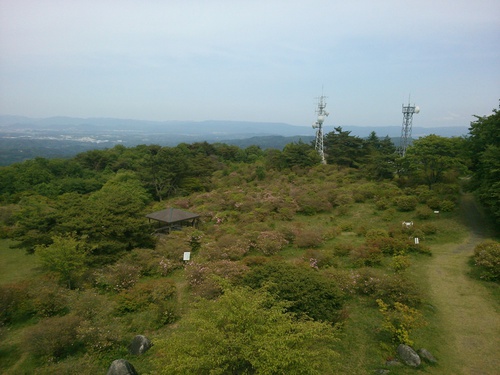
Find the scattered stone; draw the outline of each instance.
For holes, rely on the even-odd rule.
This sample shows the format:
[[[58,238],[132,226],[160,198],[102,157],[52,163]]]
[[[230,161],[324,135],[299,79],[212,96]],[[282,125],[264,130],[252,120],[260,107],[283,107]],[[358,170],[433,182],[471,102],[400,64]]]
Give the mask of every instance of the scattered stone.
[[[129,346],[129,353],[133,355],[139,355],[144,353],[152,347],[152,345],[151,341],[144,336],[142,335],[136,335]]]
[[[418,355],[419,353],[420,358],[429,363],[437,363],[437,361],[433,355],[427,350],[424,348],[422,348],[417,351]]]
[[[410,346],[402,344],[400,344],[397,349],[397,352],[402,361],[408,366],[417,367],[421,364],[421,360],[419,356]]]
[[[398,360],[392,359],[394,360],[387,360],[386,362],[386,366],[398,366],[403,365]]]
[[[138,375],[138,374],[132,364],[127,361],[128,360],[122,359],[117,359],[119,360],[114,360],[111,364],[108,370],[107,375]]]
[[[390,372],[390,370],[384,369],[379,369],[375,370],[375,373],[378,374],[383,374],[381,375],[389,374]]]

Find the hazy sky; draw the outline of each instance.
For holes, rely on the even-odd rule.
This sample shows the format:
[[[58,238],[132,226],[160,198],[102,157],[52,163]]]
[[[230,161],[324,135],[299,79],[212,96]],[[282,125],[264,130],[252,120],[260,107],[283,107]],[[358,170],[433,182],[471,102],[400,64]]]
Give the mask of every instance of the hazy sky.
[[[224,0],[0,0],[0,114],[40,117],[58,116],[130,118],[152,120],[232,120],[278,122],[308,126],[315,121],[316,98],[324,91],[330,114],[324,125],[332,126],[355,125],[402,125],[401,107],[411,93],[411,102],[421,106],[421,113],[414,117],[414,126],[468,126],[474,114],[485,115],[498,106],[500,97],[500,0],[488,0]]]

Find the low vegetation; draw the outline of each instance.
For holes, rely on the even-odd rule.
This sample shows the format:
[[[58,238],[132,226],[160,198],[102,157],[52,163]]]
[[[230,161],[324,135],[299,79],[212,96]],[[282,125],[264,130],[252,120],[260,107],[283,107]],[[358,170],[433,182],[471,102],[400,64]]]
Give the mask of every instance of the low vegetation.
[[[199,143],[174,147],[142,146],[89,151],[67,160],[37,158],[0,169],[0,246],[0,258],[16,269],[0,274],[0,357],[6,373],[71,373],[77,367],[79,373],[104,373],[113,359],[128,358],[140,373],[219,374],[314,374],[369,373],[386,368],[400,343],[421,347],[430,346],[439,318],[428,309],[433,303],[416,268],[431,260],[434,247],[462,241],[466,237],[458,210],[462,178],[472,171],[476,185],[481,177],[468,162],[468,143],[478,141],[473,133],[470,140],[429,136],[415,142],[404,159],[395,157],[393,143],[374,134],[366,141],[338,128],[324,139],[331,151],[327,165],[321,165],[312,146],[300,142],[286,146],[282,151]],[[201,214],[199,226],[156,235],[144,215],[170,206]],[[498,242],[492,240],[476,246],[474,264],[483,280],[498,281]],[[127,347],[137,333],[148,336],[155,345],[141,357],[128,354]],[[391,371],[403,374],[411,370],[402,367]],[[185,252],[192,253],[189,261],[182,260]],[[495,204],[488,207],[495,218]]]

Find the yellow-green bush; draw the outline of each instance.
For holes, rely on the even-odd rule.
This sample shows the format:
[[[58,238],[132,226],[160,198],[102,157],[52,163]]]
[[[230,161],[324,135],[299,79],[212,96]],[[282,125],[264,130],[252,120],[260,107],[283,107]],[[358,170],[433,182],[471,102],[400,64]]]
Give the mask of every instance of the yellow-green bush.
[[[487,240],[477,245],[474,250],[474,256],[473,256],[475,265],[479,268],[480,272],[480,277],[485,280],[496,281],[500,280],[500,243],[492,240]]]

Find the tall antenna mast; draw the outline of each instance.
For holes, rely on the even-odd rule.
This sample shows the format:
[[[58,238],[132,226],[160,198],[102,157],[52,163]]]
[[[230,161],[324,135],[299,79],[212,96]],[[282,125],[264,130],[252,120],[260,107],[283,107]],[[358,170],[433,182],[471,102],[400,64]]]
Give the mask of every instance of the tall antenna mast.
[[[323,131],[322,126],[325,119],[329,114],[325,109],[326,108],[325,95],[320,95],[318,102],[318,106],[316,112],[318,116],[316,122],[312,126],[313,129],[316,129],[315,148],[321,158],[321,163],[326,164],[324,152],[323,137]]]
[[[412,125],[413,113],[420,113],[420,107],[410,104],[410,98],[409,96],[408,106],[402,105],[403,121],[400,140],[400,144],[398,148],[398,154],[402,157],[404,157],[406,153],[406,150],[408,146],[412,131]]]

